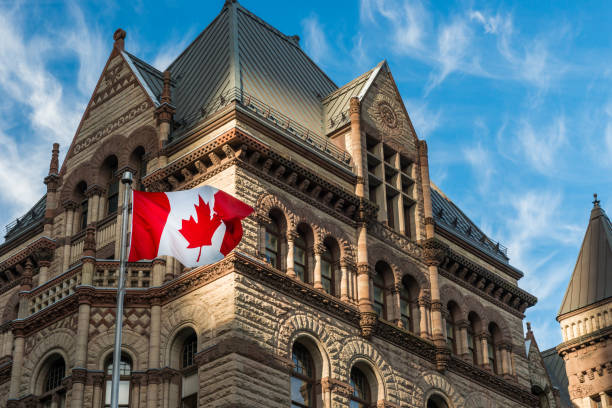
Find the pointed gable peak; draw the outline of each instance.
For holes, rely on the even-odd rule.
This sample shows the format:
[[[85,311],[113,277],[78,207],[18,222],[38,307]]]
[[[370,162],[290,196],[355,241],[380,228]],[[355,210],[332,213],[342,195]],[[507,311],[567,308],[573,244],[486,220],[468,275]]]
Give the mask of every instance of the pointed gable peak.
[[[612,225],[595,194],[589,221],[575,267],[558,314],[558,318],[563,315],[608,299],[612,297]]]

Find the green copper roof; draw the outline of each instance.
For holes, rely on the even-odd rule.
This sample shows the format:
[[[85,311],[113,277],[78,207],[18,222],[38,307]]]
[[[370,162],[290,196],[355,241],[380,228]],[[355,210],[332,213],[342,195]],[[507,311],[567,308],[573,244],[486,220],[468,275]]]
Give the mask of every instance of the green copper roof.
[[[589,222],[577,260],[572,276],[558,313],[559,316],[571,312],[612,297],[612,225],[604,210],[599,205],[599,201],[595,199]]]

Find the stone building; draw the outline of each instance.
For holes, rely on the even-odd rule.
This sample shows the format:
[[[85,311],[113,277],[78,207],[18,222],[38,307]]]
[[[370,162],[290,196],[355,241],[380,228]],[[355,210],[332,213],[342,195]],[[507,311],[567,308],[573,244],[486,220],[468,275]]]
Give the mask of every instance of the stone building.
[[[556,349],[564,364],[566,373],[564,381],[568,383],[569,397],[574,408],[612,408],[612,225],[595,194],[589,222],[573,273],[559,311],[557,319],[561,327],[563,341]]]
[[[58,144],[53,146],[45,196],[26,214],[8,227],[5,243],[0,246],[0,405],[12,407],[105,407],[109,396],[123,188],[118,177],[127,168],[135,173],[135,188],[153,191],[181,190],[209,183],[253,205],[256,213],[244,221],[244,237],[237,249],[219,263],[189,271],[170,257],[129,264],[121,370],[121,404],[130,407],[406,407],[449,408],[556,407],[554,399],[532,393],[535,372],[525,350],[522,318],[537,299],[517,286],[522,272],[511,266],[504,247],[490,239],[429,179],[427,144],[417,137],[386,61],[340,88],[301,51],[298,36],[286,36],[233,1],[226,1],[220,13],[163,73],[129,53],[124,46],[126,34],[121,28],[114,33],[115,43],[61,167]]]

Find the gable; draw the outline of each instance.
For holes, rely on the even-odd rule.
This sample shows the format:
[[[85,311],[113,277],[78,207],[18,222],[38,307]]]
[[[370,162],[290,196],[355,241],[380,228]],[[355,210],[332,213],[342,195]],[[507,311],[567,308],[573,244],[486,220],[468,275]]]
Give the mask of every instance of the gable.
[[[417,153],[417,138],[411,122],[393,78],[385,63],[382,68],[366,90],[361,100],[362,108],[362,118],[366,125],[366,130],[372,136],[407,156],[416,161]]]
[[[76,132],[62,167],[62,174],[66,173],[66,167],[73,167],[87,160],[104,140],[113,135],[118,134],[128,135],[134,130],[146,124],[153,124],[154,102],[139,80],[129,63],[119,51],[113,50],[98,82]]]

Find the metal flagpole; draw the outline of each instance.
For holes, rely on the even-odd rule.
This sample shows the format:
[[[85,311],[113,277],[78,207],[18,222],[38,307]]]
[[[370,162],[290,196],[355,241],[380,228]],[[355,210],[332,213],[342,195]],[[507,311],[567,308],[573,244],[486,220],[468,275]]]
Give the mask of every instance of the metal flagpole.
[[[131,172],[127,171],[123,174],[121,181],[125,186],[123,205],[121,237],[120,262],[120,267],[117,294],[116,319],[115,336],[112,377],[111,402],[111,408],[118,408],[120,371],[122,333],[123,310],[123,306],[125,293],[125,274],[127,259],[126,260],[127,230],[129,219],[129,211],[128,209],[131,192],[131,185],[133,177]]]

